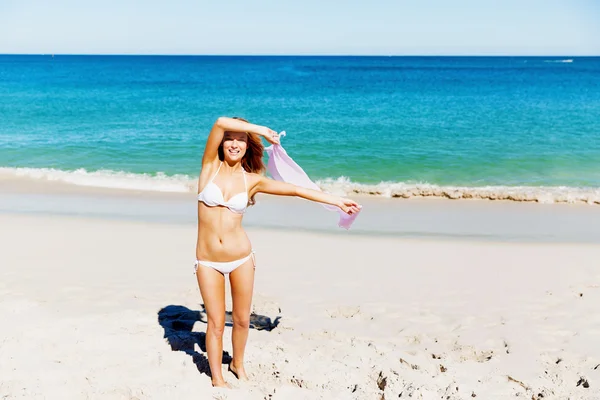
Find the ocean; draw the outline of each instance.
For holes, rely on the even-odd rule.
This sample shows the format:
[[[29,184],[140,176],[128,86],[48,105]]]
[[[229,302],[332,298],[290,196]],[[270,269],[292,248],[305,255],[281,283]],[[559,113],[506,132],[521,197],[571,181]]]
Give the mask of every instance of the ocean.
[[[219,56],[135,56],[1,55],[0,68],[0,174],[66,182],[79,185],[177,192],[194,191],[204,144],[212,124],[220,116],[238,116],[288,134],[281,142],[289,153],[324,190],[340,193],[404,198],[418,196],[521,200],[543,202],[584,202],[600,205],[600,57],[379,57]]]

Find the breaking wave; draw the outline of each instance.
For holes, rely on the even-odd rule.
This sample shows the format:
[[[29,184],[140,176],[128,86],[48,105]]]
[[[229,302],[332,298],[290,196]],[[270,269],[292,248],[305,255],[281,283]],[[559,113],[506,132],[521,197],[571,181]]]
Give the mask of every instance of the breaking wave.
[[[169,176],[160,172],[154,175],[150,174],[139,174],[120,171],[102,170],[90,172],[82,168],[72,171],[67,171],[49,168],[0,168],[0,176],[28,178],[36,180],[42,180],[59,182],[83,186],[133,190],[157,191],[162,192],[179,192],[183,193],[193,191],[196,184],[196,180],[186,175],[179,175]]]
[[[577,203],[600,204],[600,188],[583,188],[560,186],[553,187],[515,186],[479,186],[475,187],[459,186],[442,186],[425,183],[382,182],[378,184],[364,184],[352,182],[345,178],[328,179],[317,182],[323,190],[333,192],[337,194],[351,194],[368,195],[392,198],[428,197],[454,199],[475,199],[546,203]]]
[[[562,59],[558,60],[544,60],[545,63],[571,63],[575,60],[571,59]]]
[[[334,179],[326,179],[315,181],[322,190],[339,195],[360,195],[390,198],[412,198],[425,197],[455,199],[475,199],[546,203],[583,203],[600,205],[600,188],[588,188],[561,186],[443,186],[425,183],[383,182],[376,184],[368,184],[353,182],[344,177]],[[23,178],[59,182],[82,186],[148,191],[190,193],[196,190],[197,177],[186,175],[167,175],[163,173],[149,174],[139,174],[120,171],[102,170],[90,172],[83,169],[69,171],[47,168],[0,168],[0,179],[13,178]]]

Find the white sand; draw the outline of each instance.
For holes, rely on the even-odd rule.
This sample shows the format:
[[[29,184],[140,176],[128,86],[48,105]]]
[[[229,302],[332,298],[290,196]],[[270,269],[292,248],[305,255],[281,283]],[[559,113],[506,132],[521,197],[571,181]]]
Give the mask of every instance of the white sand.
[[[419,241],[406,239],[249,230],[258,260],[254,311],[273,320],[281,315],[280,324],[272,331],[251,329],[247,351],[247,367],[253,383],[241,386],[229,372],[224,375],[237,389],[227,391],[213,389],[205,370],[204,354],[199,345],[206,324],[195,319],[202,303],[193,272],[195,226],[59,217],[0,215],[0,398],[49,399],[404,399],[513,399],[600,399],[600,245],[491,243],[460,241]],[[226,331],[225,350],[231,355],[229,327]],[[159,323],[159,311],[166,308],[168,316]],[[175,312],[188,309],[178,320],[174,321]],[[173,352],[169,343],[183,350]]]

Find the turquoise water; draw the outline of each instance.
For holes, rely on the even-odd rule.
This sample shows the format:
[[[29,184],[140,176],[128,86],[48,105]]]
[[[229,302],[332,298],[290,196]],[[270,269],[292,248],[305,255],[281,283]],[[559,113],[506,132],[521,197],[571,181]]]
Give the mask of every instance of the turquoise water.
[[[0,56],[0,165],[3,173],[65,180],[81,184],[123,187],[141,185],[154,190],[178,190],[198,175],[203,145],[212,124],[219,115],[240,116],[288,134],[282,144],[308,174],[328,188],[390,194],[422,191],[426,188],[482,188],[529,193],[538,189],[548,190],[555,196],[583,195],[584,200],[600,193],[600,58],[504,57],[190,57],[95,56],[6,56]]]

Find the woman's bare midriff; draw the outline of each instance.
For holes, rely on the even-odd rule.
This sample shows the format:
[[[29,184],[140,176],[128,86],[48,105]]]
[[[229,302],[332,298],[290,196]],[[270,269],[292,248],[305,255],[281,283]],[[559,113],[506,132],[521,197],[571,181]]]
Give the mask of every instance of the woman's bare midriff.
[[[198,231],[196,253],[196,259],[201,260],[217,262],[227,262],[236,260],[247,256],[251,252],[252,248],[251,243],[242,226],[242,215],[231,212],[228,208],[219,206],[215,207],[209,207],[199,201],[198,206]]]

